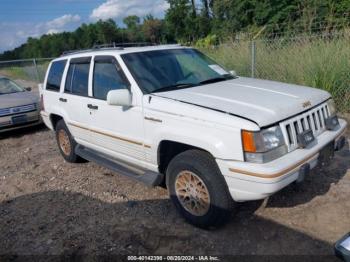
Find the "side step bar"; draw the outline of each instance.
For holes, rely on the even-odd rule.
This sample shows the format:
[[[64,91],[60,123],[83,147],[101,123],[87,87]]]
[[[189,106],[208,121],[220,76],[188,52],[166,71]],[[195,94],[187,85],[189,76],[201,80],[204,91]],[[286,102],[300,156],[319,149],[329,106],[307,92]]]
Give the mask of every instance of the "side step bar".
[[[92,162],[96,163],[121,175],[123,175],[131,178],[153,187],[160,185],[163,181],[164,177],[163,174],[143,169],[135,168],[137,167],[130,166],[123,162],[117,160],[111,159],[103,154],[91,149],[85,147],[81,145],[77,145],[75,149],[75,153],[81,157]]]

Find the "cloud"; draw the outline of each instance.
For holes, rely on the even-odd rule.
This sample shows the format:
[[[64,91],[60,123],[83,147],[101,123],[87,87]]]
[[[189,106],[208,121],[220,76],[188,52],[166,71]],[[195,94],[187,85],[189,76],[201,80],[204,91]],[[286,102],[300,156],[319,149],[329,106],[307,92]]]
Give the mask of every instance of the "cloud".
[[[65,31],[69,31],[74,29],[80,25],[81,17],[78,15],[67,14],[62,16],[46,22],[36,23],[0,23],[0,31],[2,35],[0,39],[0,52],[12,49],[18,46],[26,41],[28,37],[39,37],[44,34],[53,34]]]
[[[42,25],[39,25],[48,28],[50,29],[47,31],[52,31],[59,32],[60,30],[64,30],[65,26],[69,24],[74,23],[80,22],[81,19],[79,15],[74,15],[68,14],[70,15],[64,15],[58,18],[52,20]]]
[[[96,20],[100,19],[105,20],[111,18],[119,20],[130,15],[136,15],[141,17],[148,14],[152,14],[159,17],[163,15],[165,10],[170,6],[165,0],[141,0],[143,1],[137,0],[109,0],[102,4],[93,10],[90,16],[91,20]]]

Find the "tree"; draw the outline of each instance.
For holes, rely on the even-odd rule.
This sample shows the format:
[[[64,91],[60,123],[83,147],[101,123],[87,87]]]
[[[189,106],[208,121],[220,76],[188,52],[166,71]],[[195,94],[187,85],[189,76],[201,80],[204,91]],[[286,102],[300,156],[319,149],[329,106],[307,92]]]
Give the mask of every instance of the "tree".
[[[166,13],[165,18],[165,22],[169,33],[177,39],[181,41],[187,41],[191,40],[191,32],[189,32],[189,27],[191,15],[191,6],[188,2],[188,0],[167,0],[170,6]]]
[[[128,29],[133,30],[137,28],[139,26],[140,22],[140,18],[138,16],[132,15],[134,16],[129,16],[124,18],[123,21],[123,22],[127,27]]]
[[[161,41],[163,28],[163,24],[161,20],[157,19],[156,19],[151,15],[149,15],[145,17],[142,28],[145,38],[153,43],[160,43]]]
[[[195,17],[196,17],[197,13],[196,9],[196,5],[195,0],[191,0],[192,12],[192,16]]]
[[[127,26],[126,36],[127,34],[127,40],[131,42],[139,41],[143,41],[144,39],[141,28],[140,22],[140,18],[138,16],[132,15],[134,16],[129,16],[123,19],[123,23]]]

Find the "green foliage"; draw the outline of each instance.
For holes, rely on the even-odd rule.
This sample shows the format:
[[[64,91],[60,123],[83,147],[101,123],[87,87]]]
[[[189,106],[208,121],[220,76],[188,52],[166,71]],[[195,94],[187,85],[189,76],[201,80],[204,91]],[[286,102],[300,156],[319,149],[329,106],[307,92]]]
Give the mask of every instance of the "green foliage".
[[[195,43],[195,46],[198,48],[208,48],[216,46],[218,43],[218,37],[215,35],[208,35],[207,37],[200,39]]]
[[[1,75],[5,76],[10,77],[13,79],[31,80],[33,79],[27,74],[26,74],[25,70],[21,67],[9,67],[11,68],[1,69],[0,70],[0,75]]]
[[[196,40],[203,38],[210,34],[217,35],[221,40],[235,39],[237,33],[246,32],[254,33],[265,27],[264,34],[285,34],[292,31],[311,32],[326,28],[330,29],[341,26],[343,24],[349,24],[349,18],[350,6],[350,0],[244,0],[203,0],[199,1],[179,0],[167,0],[171,7],[167,10],[165,18],[166,24],[172,36],[177,40],[181,42],[196,42]]]
[[[164,27],[162,21],[158,19],[156,19],[151,15],[149,15],[145,17],[144,22],[142,27],[143,33],[145,38],[149,39],[152,43],[161,43],[163,39],[162,40],[162,35],[164,32]]]

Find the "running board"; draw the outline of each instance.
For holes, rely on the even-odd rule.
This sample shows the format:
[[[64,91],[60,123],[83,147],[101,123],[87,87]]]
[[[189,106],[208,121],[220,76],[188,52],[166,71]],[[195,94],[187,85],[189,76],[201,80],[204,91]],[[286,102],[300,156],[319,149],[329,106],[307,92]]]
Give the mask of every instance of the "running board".
[[[118,160],[112,159],[105,155],[94,150],[88,148],[81,145],[77,145],[75,149],[75,153],[81,157],[92,162],[96,163],[121,175],[126,176],[141,182],[149,186],[154,187],[160,185],[163,181],[164,176],[162,174],[132,166]]]

